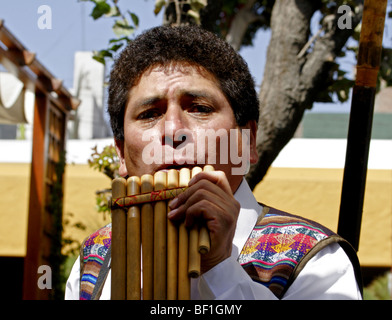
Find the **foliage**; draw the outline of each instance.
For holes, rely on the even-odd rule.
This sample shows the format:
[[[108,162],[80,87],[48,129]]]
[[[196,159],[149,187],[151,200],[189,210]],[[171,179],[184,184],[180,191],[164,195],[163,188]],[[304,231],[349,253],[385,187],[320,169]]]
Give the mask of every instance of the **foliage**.
[[[371,282],[365,289],[364,287],[364,300],[391,300],[392,298],[391,293],[391,289],[389,285],[391,274],[392,273],[388,272],[378,277]]]
[[[90,159],[88,159],[88,163],[90,167],[103,173],[112,180],[117,177],[118,177],[119,161],[114,145],[109,145],[105,146],[101,152],[98,152],[98,147],[96,146],[92,148],[93,152]]]
[[[76,240],[71,237],[73,236],[69,236],[67,237],[63,236],[62,240],[63,254],[68,257],[77,255],[79,251],[80,245],[79,241]],[[80,222],[76,222],[72,224],[71,223],[70,221],[73,216],[73,213],[69,212],[65,214],[64,213],[63,223],[63,227],[68,227],[66,228],[73,229],[86,230],[86,226],[82,223]]]
[[[57,289],[56,298],[61,300],[64,298],[65,288],[66,282],[77,257],[78,257],[80,248],[80,242],[72,237],[72,231],[70,236],[62,236],[61,265],[59,280],[59,284]],[[73,214],[69,212],[64,214],[63,223],[63,228],[67,227],[69,229],[76,229],[85,230],[86,226],[80,222],[73,223],[71,226],[70,220],[73,216]]]
[[[94,5],[90,14],[91,17],[95,20],[103,17],[110,18],[114,20],[112,28],[113,32],[116,37],[109,40],[108,48],[94,51],[93,58],[101,63],[106,64],[106,60],[112,60],[117,52],[127,43],[132,40],[131,37],[135,31],[139,26],[139,19],[137,15],[129,10],[124,13],[118,5],[119,0],[80,0],[78,1],[89,2]],[[191,22],[200,24],[200,10],[204,8],[207,4],[207,0],[156,0],[154,12],[157,16],[163,8],[172,8],[177,19],[178,24],[182,23],[182,20],[184,16]]]
[[[326,82],[327,90],[323,90],[319,92],[315,100],[316,102],[333,103],[335,96],[340,102],[344,102],[348,100],[349,96],[349,92],[354,85],[355,81],[350,79],[346,77],[347,73],[346,71],[340,69],[338,63],[333,63],[331,70],[332,75],[330,79]]]
[[[139,19],[137,15],[127,9],[126,13],[121,11],[118,5],[118,0],[80,0],[78,1],[89,2],[95,4],[90,15],[95,20],[104,17],[112,18],[114,21],[112,28],[113,32],[116,37],[109,40],[109,44],[108,48],[94,51],[93,56],[94,59],[104,64],[106,59],[112,59],[115,53],[132,39],[130,38],[139,25]]]
[[[175,23],[176,25],[180,25],[182,23],[183,17],[181,16],[185,16],[185,19],[193,19],[194,23],[199,24],[201,23],[200,10],[207,6],[207,0],[165,0],[156,0],[155,5],[154,11],[155,15],[159,14],[164,6],[166,11],[169,7],[169,6],[173,5],[175,13],[175,18],[176,16]]]
[[[90,159],[88,159],[88,163],[90,167],[104,174],[111,180],[119,176],[118,172],[119,166],[119,162],[117,154],[114,145],[108,145],[110,146],[105,146],[101,152],[98,152],[97,146],[93,147],[93,152]],[[105,216],[106,214],[110,214],[110,208],[109,204],[111,199],[111,189],[96,190],[96,207],[97,211]]]
[[[65,280],[63,266],[66,257],[62,253],[62,240],[63,226],[62,222],[63,204],[63,180],[65,164],[65,153],[61,152],[59,161],[55,165],[55,174],[56,178],[51,187],[47,209],[53,222],[51,231],[47,234],[50,236],[51,240],[50,254],[49,259],[52,270],[52,284],[51,299],[61,299],[63,295],[62,287]]]
[[[385,82],[385,86],[392,86],[392,67],[391,69],[392,63],[392,48],[383,48],[382,50],[380,66],[378,82],[378,86],[380,87],[380,83],[383,81]],[[392,11],[389,13],[392,14]]]
[[[65,152],[61,152],[58,163],[55,163],[55,176],[56,178],[51,187],[47,209],[53,222],[51,231],[47,234],[51,237],[51,246],[49,259],[52,272],[52,289],[50,293],[50,298],[56,300],[62,300],[64,296],[65,285],[68,273],[66,262],[69,256],[76,255],[79,250],[79,242],[71,237],[64,237],[63,232],[64,226],[69,225],[69,220],[65,217],[63,217],[63,179],[65,170],[66,160]],[[81,222],[72,224],[70,227],[81,229],[85,229],[85,226]],[[69,212],[67,215],[72,216]]]

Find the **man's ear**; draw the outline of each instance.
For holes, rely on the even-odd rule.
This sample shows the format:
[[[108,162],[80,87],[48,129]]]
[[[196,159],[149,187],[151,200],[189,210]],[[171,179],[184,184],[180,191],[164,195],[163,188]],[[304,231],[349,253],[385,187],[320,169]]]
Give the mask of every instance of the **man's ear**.
[[[121,140],[115,139],[115,146],[117,154],[119,158],[120,163],[119,170],[119,175],[123,177],[126,177],[128,174],[125,161],[124,148],[124,140]]]

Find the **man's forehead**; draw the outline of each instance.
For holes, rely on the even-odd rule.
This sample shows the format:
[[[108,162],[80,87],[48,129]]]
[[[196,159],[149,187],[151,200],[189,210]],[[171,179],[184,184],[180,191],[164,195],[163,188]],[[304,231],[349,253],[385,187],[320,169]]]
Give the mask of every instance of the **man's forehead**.
[[[147,69],[141,76],[137,83],[131,87],[129,94],[129,98],[135,97],[136,92],[143,92],[143,96],[153,98],[155,99],[160,97],[163,99],[167,90],[170,86],[172,79],[174,83],[183,76],[188,77],[185,82],[177,82],[185,85],[178,85],[177,94],[184,96],[196,98],[212,98],[217,93],[212,91],[217,89],[224,95],[217,80],[211,73],[201,66],[194,64],[179,62],[174,62],[176,63],[161,65],[154,65]],[[208,81],[200,81],[200,77]]]
[[[175,73],[181,73],[185,75],[197,74],[205,78],[213,81],[217,83],[219,82],[214,75],[202,66],[198,64],[186,61],[173,61],[163,64],[155,64],[149,67],[143,72],[141,74],[138,80],[133,86],[137,85],[142,77],[146,77],[154,73],[164,73],[165,75],[169,75]]]

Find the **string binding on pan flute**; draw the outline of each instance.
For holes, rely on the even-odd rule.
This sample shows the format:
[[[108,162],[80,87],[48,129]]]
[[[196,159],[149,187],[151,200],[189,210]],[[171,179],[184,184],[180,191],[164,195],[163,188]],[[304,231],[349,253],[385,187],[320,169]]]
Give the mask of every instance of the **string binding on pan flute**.
[[[154,176],[147,174],[140,177],[117,178],[112,181],[112,199],[111,203],[112,225],[111,266],[111,300],[190,300],[190,279],[200,275],[200,268],[201,254],[207,254],[210,248],[210,240],[208,231],[205,226],[195,224],[191,229],[186,228],[184,222],[178,224],[169,220],[167,216],[169,209],[168,202],[186,190],[189,181],[193,176],[202,171],[213,171],[214,169],[210,164],[203,167],[183,168],[179,171],[174,169],[156,172]]]

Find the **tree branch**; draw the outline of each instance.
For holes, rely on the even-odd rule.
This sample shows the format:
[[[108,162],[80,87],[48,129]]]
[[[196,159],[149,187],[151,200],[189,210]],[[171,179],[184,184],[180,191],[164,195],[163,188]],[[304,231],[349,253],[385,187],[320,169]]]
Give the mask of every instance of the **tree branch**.
[[[255,21],[259,18],[253,11],[252,8],[257,0],[249,0],[239,11],[235,16],[232,22],[229,30],[226,36],[226,41],[237,51],[240,49],[244,35],[248,28],[249,24]]]
[[[309,47],[310,21],[313,15],[320,7],[322,1],[300,0],[277,0],[272,11],[271,24],[271,38],[267,54],[267,61],[262,85],[260,91],[260,116],[257,140],[257,148],[259,155],[259,161],[251,167],[247,177],[249,183],[252,189],[263,179],[269,168],[280,152],[293,136],[307,108],[311,108],[319,92],[325,89],[330,78],[329,75],[335,64],[335,60],[354,31],[362,16],[362,1],[357,0],[355,9],[352,13],[352,29],[339,29],[337,25],[338,15],[324,19],[322,28],[325,34],[320,33],[313,40],[313,48],[308,52]]]
[[[304,95],[300,98],[304,103],[310,106],[313,104],[315,94],[319,91],[325,89],[325,80],[329,71],[331,64],[335,62],[336,58],[342,50],[354,31],[353,31],[360,22],[362,17],[363,7],[362,1],[357,1],[356,9],[351,11],[352,25],[352,29],[339,29],[337,22],[339,17],[336,14],[331,17],[330,22],[324,22],[323,29],[326,32],[316,40],[312,51],[307,54],[306,59],[303,64],[300,80],[304,88],[307,88],[307,92],[303,91]]]

